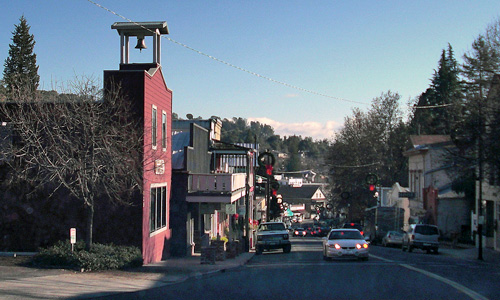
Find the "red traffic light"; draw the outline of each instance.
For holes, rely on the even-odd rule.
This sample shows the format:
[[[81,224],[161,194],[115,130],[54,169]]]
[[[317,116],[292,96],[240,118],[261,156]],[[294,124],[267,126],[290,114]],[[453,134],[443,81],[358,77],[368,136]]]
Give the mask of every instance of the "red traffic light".
[[[273,173],[273,165],[267,164],[269,165],[264,166],[266,167],[266,174],[271,176]]]
[[[375,185],[371,184],[369,186],[369,191],[375,191],[376,187],[375,189]]]

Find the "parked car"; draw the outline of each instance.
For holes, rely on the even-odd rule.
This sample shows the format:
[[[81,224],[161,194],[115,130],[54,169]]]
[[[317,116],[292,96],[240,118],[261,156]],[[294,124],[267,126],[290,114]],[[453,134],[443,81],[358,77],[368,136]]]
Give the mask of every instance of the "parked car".
[[[416,248],[423,250],[426,250],[428,254],[432,251],[437,254],[439,247],[439,232],[438,227],[434,225],[420,224],[410,225],[410,230],[404,234],[403,238],[402,247],[403,252],[407,250],[410,252]]]
[[[402,232],[394,231],[388,231],[386,235],[382,238],[382,244],[384,247],[393,246],[401,247],[403,239],[403,234]]]
[[[303,228],[295,228],[294,233],[293,231],[293,236],[297,236],[302,237],[306,236],[307,233],[305,229]]]
[[[265,250],[277,249],[282,248],[284,253],[289,253],[291,250],[291,243],[289,239],[289,234],[286,227],[284,223],[280,222],[267,222],[259,225],[257,232],[256,254],[261,254]]]
[[[359,230],[355,229],[346,228],[344,229],[332,229],[328,235],[329,236],[323,238],[323,258],[326,260],[333,258],[356,258],[362,260],[369,260],[369,245],[361,234]]]

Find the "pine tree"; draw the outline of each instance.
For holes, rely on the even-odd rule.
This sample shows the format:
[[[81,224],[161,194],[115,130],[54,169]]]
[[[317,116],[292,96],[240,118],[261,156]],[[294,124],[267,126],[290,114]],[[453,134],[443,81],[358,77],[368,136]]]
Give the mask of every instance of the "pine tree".
[[[474,98],[482,98],[486,97],[486,93],[490,83],[495,73],[500,71],[500,53],[490,46],[483,35],[481,35],[472,43],[472,50],[468,53],[464,55],[464,63],[462,66],[462,73],[466,80],[467,86],[468,96]]]
[[[39,84],[38,66],[36,64],[36,54],[33,52],[35,43],[34,36],[29,32],[30,28],[24,16],[21,16],[19,25],[15,25],[15,29],[13,33],[12,41],[13,43],[9,45],[9,55],[5,61],[3,73],[7,96],[14,100],[18,97],[28,95],[32,96],[37,89]]]
[[[420,134],[451,134],[454,130],[456,120],[455,116],[456,112],[461,106],[462,99],[461,92],[461,84],[459,78],[459,73],[458,64],[454,57],[453,51],[451,45],[448,45],[448,50],[443,49],[441,55],[438,65],[438,69],[434,73],[430,87],[419,97],[415,113],[412,122],[412,127],[414,132]]]

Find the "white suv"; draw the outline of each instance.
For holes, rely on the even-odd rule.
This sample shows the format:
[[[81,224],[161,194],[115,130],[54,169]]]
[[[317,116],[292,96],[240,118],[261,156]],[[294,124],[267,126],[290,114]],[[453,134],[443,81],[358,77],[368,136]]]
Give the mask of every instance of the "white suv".
[[[402,247],[403,252],[407,250],[410,252],[416,248],[426,250],[428,254],[432,251],[437,254],[439,247],[439,231],[437,226],[424,224],[414,224],[416,225],[411,225],[410,230],[404,234],[403,238]]]
[[[282,248],[284,253],[289,253],[291,250],[291,243],[289,239],[289,233],[284,223],[282,222],[267,222],[259,225],[257,233],[257,237],[256,254],[261,254],[264,250],[277,249]]]

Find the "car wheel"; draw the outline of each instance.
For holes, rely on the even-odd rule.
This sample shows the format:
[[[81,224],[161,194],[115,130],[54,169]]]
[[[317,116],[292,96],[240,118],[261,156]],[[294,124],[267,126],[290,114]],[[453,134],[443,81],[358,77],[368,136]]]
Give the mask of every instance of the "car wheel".
[[[287,245],[283,247],[283,252],[286,253],[290,253],[291,251],[291,245]]]

